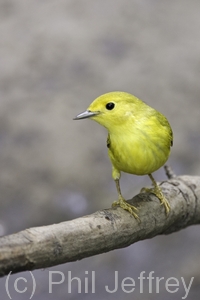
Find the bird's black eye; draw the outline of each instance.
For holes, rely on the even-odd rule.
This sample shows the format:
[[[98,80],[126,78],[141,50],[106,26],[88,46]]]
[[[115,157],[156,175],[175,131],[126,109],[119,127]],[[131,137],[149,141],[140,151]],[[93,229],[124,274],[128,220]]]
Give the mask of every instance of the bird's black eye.
[[[111,110],[115,107],[115,104],[112,102],[110,102],[106,104],[106,109]]]

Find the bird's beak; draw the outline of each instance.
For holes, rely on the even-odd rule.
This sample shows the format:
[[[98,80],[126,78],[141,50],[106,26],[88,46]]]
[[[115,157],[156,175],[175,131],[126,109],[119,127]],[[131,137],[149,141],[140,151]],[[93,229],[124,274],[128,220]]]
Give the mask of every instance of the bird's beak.
[[[85,111],[77,115],[73,120],[76,120],[88,118],[98,115],[100,113],[98,111],[94,112],[92,112],[88,110]]]

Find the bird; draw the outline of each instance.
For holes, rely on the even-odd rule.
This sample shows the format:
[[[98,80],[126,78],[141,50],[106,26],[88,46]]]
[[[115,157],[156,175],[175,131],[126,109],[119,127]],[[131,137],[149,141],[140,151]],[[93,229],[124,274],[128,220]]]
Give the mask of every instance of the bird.
[[[112,167],[112,176],[115,182],[118,195],[118,200],[112,203],[112,207],[119,206],[127,211],[137,219],[139,219],[138,212],[138,208],[128,203],[122,195],[120,185],[121,172],[137,175],[148,175],[152,182],[154,188],[143,188],[140,192],[149,192],[156,195],[165,209],[167,216],[170,210],[170,204],[163,194],[161,189],[151,174],[163,166],[167,160],[170,154],[170,150],[173,143],[173,133],[170,125],[166,117],[155,109],[148,105],[140,99],[129,93],[121,91],[112,91],[104,94],[96,98],[89,106],[87,110],[77,115],[73,120],[79,120],[87,118],[95,121],[106,128],[108,132],[107,141],[108,155],[111,161]]]

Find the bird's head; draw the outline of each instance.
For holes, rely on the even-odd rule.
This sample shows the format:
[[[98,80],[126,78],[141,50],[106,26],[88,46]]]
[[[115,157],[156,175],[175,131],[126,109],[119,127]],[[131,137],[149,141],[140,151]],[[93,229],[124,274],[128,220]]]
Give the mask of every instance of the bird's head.
[[[73,119],[76,120],[87,118],[94,120],[108,129],[109,131],[121,125],[129,120],[129,118],[133,118],[140,108],[143,102],[134,96],[128,93],[124,92],[110,92],[100,96],[93,101],[90,105],[87,110],[81,113]]]

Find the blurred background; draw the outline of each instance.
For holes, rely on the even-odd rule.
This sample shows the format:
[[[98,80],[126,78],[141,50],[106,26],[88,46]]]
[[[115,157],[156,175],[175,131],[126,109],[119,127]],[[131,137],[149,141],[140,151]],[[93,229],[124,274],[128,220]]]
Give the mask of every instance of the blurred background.
[[[106,139],[107,134],[105,129],[91,120],[73,121],[73,117],[85,110],[96,97],[106,92],[120,90],[132,93],[166,115],[174,131],[174,146],[168,163],[178,175],[200,175],[200,86],[199,82],[200,64],[200,1],[168,0],[109,0],[105,1],[95,0],[56,0],[0,0],[0,195],[0,235],[7,235],[30,227],[51,224],[73,219],[111,206],[117,195],[114,183],[111,176],[111,165],[107,156]],[[188,287],[191,277],[195,277],[187,298],[194,300],[199,299],[200,287],[200,231],[198,226],[193,226],[177,233],[140,242],[126,248],[45,270],[33,271],[37,284],[36,292],[33,299],[116,299],[180,299],[186,295],[181,279],[183,276]],[[148,281],[144,282],[144,293],[140,293],[137,278],[143,270],[146,276],[153,270],[155,276],[167,278],[175,277],[181,282],[177,293],[167,293],[164,283],[160,282],[160,292],[156,294],[155,285],[151,294],[148,289]],[[123,174],[121,182],[122,193],[127,199],[138,193],[143,186],[151,185],[147,176],[141,177]],[[92,294],[89,286],[89,293],[79,293],[75,282],[72,291],[68,294],[67,277],[70,270],[72,277],[81,277],[83,286],[87,271],[90,284],[92,270],[96,272],[96,293]],[[105,291],[105,284],[114,289],[114,271],[119,271],[119,280],[129,276],[136,280],[135,292],[125,294],[120,287],[116,293],[110,294]],[[65,272],[66,280],[63,284],[55,285],[51,295],[48,289],[48,275],[50,270]],[[22,300],[30,297],[31,285],[25,293],[18,294],[11,288],[12,297]],[[7,299],[5,288],[5,278],[0,280],[1,299]],[[154,174],[157,181],[167,180],[162,168]],[[26,272],[20,275],[30,279],[30,274]],[[11,276],[11,281],[14,281],[20,274]]]

